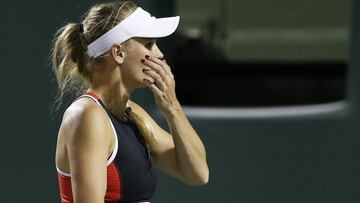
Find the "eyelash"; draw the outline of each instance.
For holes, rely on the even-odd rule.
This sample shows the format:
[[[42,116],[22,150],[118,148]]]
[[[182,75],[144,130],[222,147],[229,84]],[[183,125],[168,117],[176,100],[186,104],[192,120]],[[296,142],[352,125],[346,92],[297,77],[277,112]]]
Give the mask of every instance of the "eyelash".
[[[154,42],[148,42],[148,44],[147,42],[145,46],[149,49],[151,49],[152,45],[153,47]]]

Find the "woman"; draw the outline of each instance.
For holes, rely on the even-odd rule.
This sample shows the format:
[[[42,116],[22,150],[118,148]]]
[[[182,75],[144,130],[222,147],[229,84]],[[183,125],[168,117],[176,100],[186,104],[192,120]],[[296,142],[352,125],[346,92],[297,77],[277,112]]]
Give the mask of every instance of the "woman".
[[[90,203],[109,202],[149,202],[155,190],[156,184],[156,168],[190,185],[202,185],[208,182],[209,171],[207,165],[205,147],[187,119],[175,95],[175,81],[170,69],[156,43],[156,38],[168,36],[175,31],[180,17],[160,18],[151,17],[150,14],[130,2],[114,2],[95,5],[89,10],[82,23],[70,23],[59,30],[54,42],[52,53],[53,68],[59,85],[59,101],[68,92],[81,92],[82,96],[78,97],[65,111],[59,131],[55,158],[62,202]],[[156,103],[166,118],[171,131],[171,135],[162,129],[139,105],[129,99],[134,89],[148,87],[153,93]]]

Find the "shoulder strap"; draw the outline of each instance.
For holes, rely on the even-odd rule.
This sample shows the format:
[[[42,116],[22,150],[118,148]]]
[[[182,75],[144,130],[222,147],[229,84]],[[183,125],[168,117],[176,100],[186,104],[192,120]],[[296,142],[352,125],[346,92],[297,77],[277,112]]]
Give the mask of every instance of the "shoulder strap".
[[[112,121],[109,116],[108,116],[110,123],[114,133],[115,139],[115,144],[114,149],[110,157],[107,161],[107,165],[110,165],[113,160],[114,160],[118,150],[118,138],[117,133],[114,126]],[[89,93],[86,93],[77,98],[75,101],[81,98],[87,97],[91,99],[97,103],[97,104],[103,108],[104,108],[100,102],[100,97],[96,95],[96,94],[92,92],[87,92]],[[105,111],[107,110],[105,109],[104,109]]]

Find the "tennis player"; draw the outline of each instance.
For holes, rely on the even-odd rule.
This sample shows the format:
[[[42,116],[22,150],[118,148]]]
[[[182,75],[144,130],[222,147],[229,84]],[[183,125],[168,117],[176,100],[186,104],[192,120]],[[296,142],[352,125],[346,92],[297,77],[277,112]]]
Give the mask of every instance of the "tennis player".
[[[53,69],[57,79],[59,90],[58,100],[63,100],[67,93],[81,93],[65,111],[58,134],[55,161],[58,177],[61,199],[62,203],[99,203],[103,202],[130,203],[150,202],[156,188],[156,175],[158,169],[190,185],[203,185],[208,182],[209,174],[204,145],[186,117],[179,102],[176,97],[174,76],[165,60],[164,55],[157,46],[156,40],[171,34],[176,30],[180,17],[154,18],[146,11],[130,2],[114,2],[97,4],[90,9],[80,23],[69,23],[60,29],[55,38],[52,51]],[[171,133],[164,130],[153,120],[143,108],[129,98],[134,89],[145,87],[151,89],[158,107],[167,120]]]

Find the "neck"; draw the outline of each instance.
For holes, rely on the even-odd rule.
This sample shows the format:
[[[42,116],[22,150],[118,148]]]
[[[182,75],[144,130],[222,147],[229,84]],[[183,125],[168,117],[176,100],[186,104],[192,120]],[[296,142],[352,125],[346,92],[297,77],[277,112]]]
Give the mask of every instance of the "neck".
[[[125,111],[127,107],[127,103],[129,99],[131,91],[127,89],[124,85],[120,83],[121,84],[105,85],[99,85],[101,86],[93,85],[89,90],[89,91],[94,93],[99,96],[102,101],[109,110],[120,120],[126,121],[125,120]]]
[[[131,93],[135,88],[131,84],[127,84],[127,81],[122,76],[121,68],[112,59],[107,57],[104,64],[100,64],[94,65],[91,80],[91,87],[89,91],[93,92],[99,96],[107,108],[120,120],[125,120],[125,111],[127,107],[127,103],[129,99]]]

